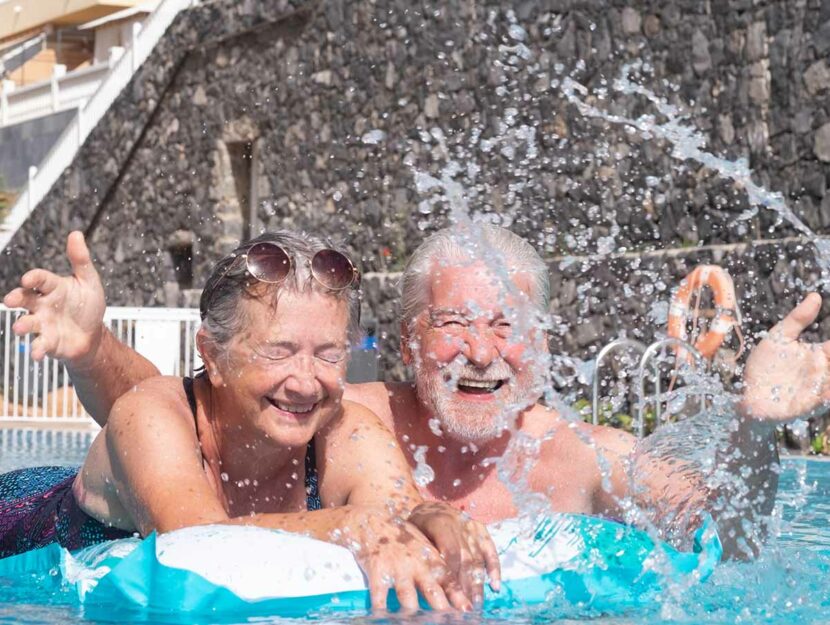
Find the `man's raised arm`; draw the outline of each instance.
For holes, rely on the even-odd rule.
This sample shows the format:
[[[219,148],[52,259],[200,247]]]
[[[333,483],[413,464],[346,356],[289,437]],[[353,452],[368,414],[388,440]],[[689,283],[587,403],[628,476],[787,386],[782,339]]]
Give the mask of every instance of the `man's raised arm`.
[[[32,358],[40,362],[46,355],[62,360],[67,367],[76,392],[82,404],[96,422],[103,426],[115,401],[123,394],[142,380],[160,374],[155,366],[135,351],[119,341],[104,325],[103,320],[106,304],[102,285],[81,232],[71,232],[67,240],[67,254],[72,270],[72,276],[59,276],[43,269],[34,269],[21,276],[20,285],[5,296],[3,302],[7,307],[27,309],[28,313],[17,320],[12,328],[16,335],[36,334],[30,346]]]
[[[764,521],[773,511],[778,484],[778,453],[774,434],[776,426],[824,412],[830,402],[830,342],[811,344],[798,341],[800,334],[815,320],[821,305],[821,297],[811,293],[779,323],[768,334],[751,353],[745,366],[743,394],[737,404],[728,406],[716,401],[714,408],[664,428],[639,442],[624,433],[605,432],[597,447],[613,466],[611,490],[596,493],[599,510],[617,514],[635,509],[624,505],[626,501],[634,502],[657,527],[669,535],[683,534],[700,520],[700,512],[708,511],[715,518],[726,557],[748,558],[756,554],[764,537]]]

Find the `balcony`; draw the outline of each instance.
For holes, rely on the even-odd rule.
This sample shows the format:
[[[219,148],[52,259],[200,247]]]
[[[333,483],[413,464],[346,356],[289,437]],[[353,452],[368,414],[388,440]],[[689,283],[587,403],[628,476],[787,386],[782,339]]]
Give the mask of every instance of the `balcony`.
[[[61,27],[77,25],[104,17],[112,13],[141,4],[143,0],[65,0],[58,2],[39,0],[0,0],[0,42],[49,25]]]

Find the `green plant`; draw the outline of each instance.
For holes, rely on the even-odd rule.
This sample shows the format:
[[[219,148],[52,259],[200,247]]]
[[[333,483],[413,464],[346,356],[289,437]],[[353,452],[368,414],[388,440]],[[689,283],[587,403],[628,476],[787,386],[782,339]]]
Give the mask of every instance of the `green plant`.
[[[819,435],[812,439],[810,445],[810,449],[813,454],[817,455],[822,454],[825,450],[825,440],[823,435]]]
[[[626,413],[614,413],[612,406],[609,402],[601,402],[599,406],[599,422],[604,425],[607,425],[633,433],[636,425],[634,417]],[[592,404],[588,399],[580,398],[573,403],[571,407],[582,419],[585,422],[590,423],[592,420]],[[653,408],[647,408],[645,412],[645,429],[646,433],[651,433],[655,430],[656,415]]]

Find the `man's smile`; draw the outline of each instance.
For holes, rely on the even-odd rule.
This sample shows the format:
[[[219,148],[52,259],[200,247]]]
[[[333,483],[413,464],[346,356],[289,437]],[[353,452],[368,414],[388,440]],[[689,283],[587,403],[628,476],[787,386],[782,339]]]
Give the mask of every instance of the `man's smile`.
[[[503,379],[494,379],[488,380],[480,379],[460,378],[457,383],[457,390],[462,393],[478,395],[494,393],[507,381]]]

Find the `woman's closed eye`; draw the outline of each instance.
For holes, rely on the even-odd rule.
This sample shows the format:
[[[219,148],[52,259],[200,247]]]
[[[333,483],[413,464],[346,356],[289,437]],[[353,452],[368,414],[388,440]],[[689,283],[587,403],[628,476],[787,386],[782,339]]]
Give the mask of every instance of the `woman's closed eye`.
[[[294,351],[284,346],[269,346],[254,350],[254,351],[258,358],[268,361],[272,361],[276,362],[285,360],[293,356]]]
[[[347,356],[347,350],[343,348],[337,347],[335,348],[327,348],[319,351],[314,355],[320,360],[329,364],[337,364],[343,362]]]

